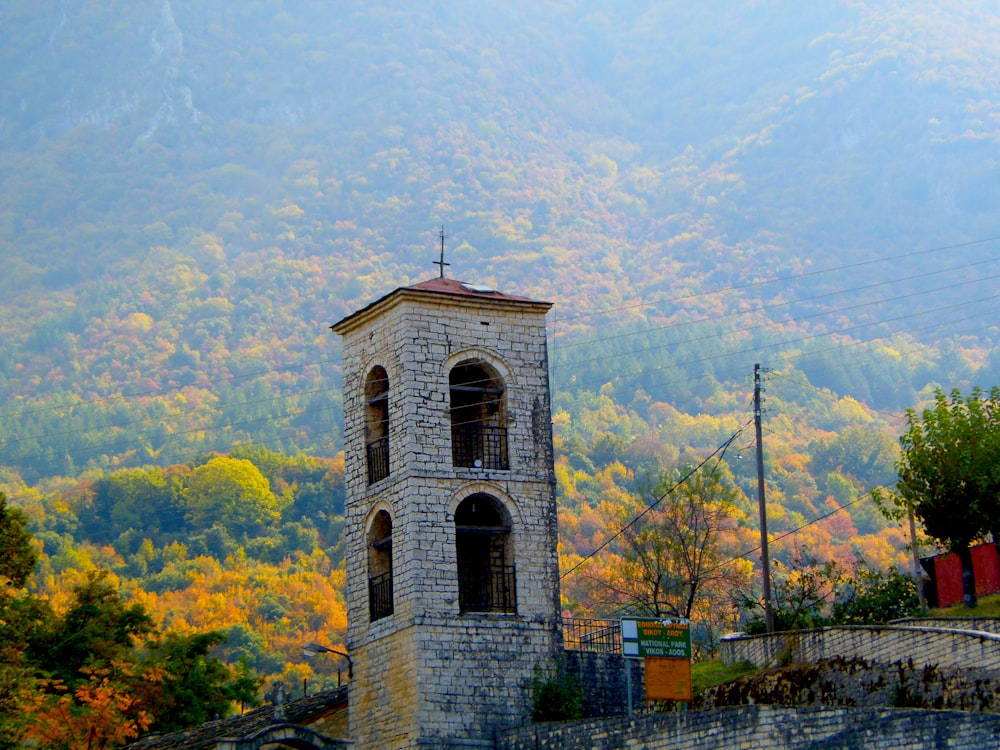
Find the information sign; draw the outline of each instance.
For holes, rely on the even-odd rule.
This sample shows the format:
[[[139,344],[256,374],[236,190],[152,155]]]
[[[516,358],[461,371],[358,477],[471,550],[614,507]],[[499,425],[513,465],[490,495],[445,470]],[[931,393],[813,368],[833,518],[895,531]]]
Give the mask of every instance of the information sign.
[[[646,700],[687,701],[693,700],[692,687],[691,664],[690,659],[651,657],[644,659],[645,667]]]
[[[665,657],[691,660],[690,620],[680,618],[650,618],[622,617],[621,624],[623,654],[628,657]]]

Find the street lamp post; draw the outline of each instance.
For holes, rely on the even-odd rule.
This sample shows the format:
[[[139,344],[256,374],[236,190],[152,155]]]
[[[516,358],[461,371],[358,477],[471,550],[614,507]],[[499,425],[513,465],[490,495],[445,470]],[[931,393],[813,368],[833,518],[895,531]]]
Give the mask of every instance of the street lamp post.
[[[347,661],[348,669],[348,680],[353,680],[353,663],[349,655],[345,652],[336,649],[330,648],[314,642],[311,642],[304,645],[302,651],[303,655],[307,658],[312,658],[319,653],[331,653],[342,657]],[[338,688],[340,685],[340,672],[338,669]]]

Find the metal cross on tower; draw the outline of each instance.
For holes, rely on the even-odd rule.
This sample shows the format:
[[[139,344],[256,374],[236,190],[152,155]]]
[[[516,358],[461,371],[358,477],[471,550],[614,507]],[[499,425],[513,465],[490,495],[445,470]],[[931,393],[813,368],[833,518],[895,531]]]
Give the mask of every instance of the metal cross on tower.
[[[451,264],[444,261],[444,244],[446,236],[444,232],[443,226],[439,230],[440,248],[440,258],[438,261],[434,261],[434,264],[439,265],[440,273],[440,278],[444,278],[444,270],[445,266],[450,266]]]

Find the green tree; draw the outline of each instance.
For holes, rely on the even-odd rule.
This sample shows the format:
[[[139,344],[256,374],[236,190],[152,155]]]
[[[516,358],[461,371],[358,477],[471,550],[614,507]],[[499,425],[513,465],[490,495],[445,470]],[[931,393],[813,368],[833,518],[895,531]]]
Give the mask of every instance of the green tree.
[[[973,543],[991,533],[995,542],[1000,538],[1000,387],[994,387],[988,394],[975,387],[967,398],[956,388],[948,397],[940,390],[936,391],[934,407],[917,414],[913,409],[907,411],[906,428],[900,439],[901,453],[896,465],[898,476],[895,491],[890,496],[876,491],[875,498],[888,514],[898,516],[912,510],[922,523],[928,535],[958,554],[962,562],[963,598],[967,607],[976,606],[975,582],[970,548]]]
[[[127,604],[121,597],[116,587],[107,580],[107,571],[92,571],[86,582],[74,588],[70,607],[46,635],[36,656],[36,663],[46,672],[72,688],[80,681],[83,667],[109,668],[115,661],[129,661],[134,648],[154,632],[154,621],[140,604]]]
[[[184,510],[181,498],[180,478],[157,467],[120,470],[94,482],[90,511],[82,516],[83,531],[88,539],[97,542],[111,542],[130,529],[156,542],[162,541],[164,534],[176,534],[184,531]]]
[[[844,581],[844,573],[835,561],[820,562],[807,552],[796,550],[787,566],[776,560],[773,568],[772,605],[775,632],[815,628],[829,624],[835,591]],[[746,596],[743,602],[744,609],[751,617],[745,629],[750,634],[764,633],[767,629],[762,605],[758,597]]]
[[[898,455],[898,451],[891,438],[878,430],[865,427],[849,427],[837,436],[827,441],[814,441],[809,444],[810,468],[815,477],[823,477],[835,471],[858,482],[864,490],[888,483],[893,480],[894,462]]]
[[[236,702],[255,704],[259,683],[244,662],[237,669],[230,668],[213,653],[227,638],[219,632],[160,635],[142,604],[125,602],[105,571],[92,571],[85,582],[75,587],[67,610],[59,617],[44,600],[21,590],[37,559],[21,511],[8,507],[0,493],[0,536],[10,553],[0,563],[0,572],[8,583],[0,587],[0,748],[23,747],[26,742],[46,747],[119,746],[150,727],[163,731],[179,729],[231,713]]]
[[[852,578],[843,580],[837,588],[831,621],[836,624],[859,625],[884,624],[896,619],[916,615],[923,611],[914,578],[893,567],[884,572],[872,569],[859,559]]]
[[[234,535],[255,536],[275,526],[281,515],[281,503],[272,491],[269,482],[251,461],[226,457],[216,457],[191,472],[185,491],[187,502],[187,518],[192,527],[207,528],[219,522]]]
[[[34,689],[36,669],[28,654],[36,650],[39,635],[51,627],[54,617],[51,609],[46,602],[21,590],[34,569],[37,561],[37,554],[31,544],[31,536],[26,527],[27,519],[23,512],[7,505],[5,496],[0,492],[0,543],[5,553],[0,559],[0,624],[0,748],[20,747],[18,719],[24,699]]]
[[[187,635],[168,633],[159,643],[149,646],[146,667],[154,666],[162,679],[149,686],[141,703],[154,717],[152,729],[159,732],[174,731],[230,715],[236,702],[251,704],[256,702],[261,681],[251,675],[245,665],[235,670],[213,655],[213,651],[227,640],[224,634],[214,631]]]
[[[577,720],[583,717],[583,688],[575,677],[567,673],[564,663],[560,662],[552,673],[547,673],[537,666],[531,683],[533,704],[532,718],[534,722]]]
[[[31,543],[31,534],[27,530],[27,517],[20,509],[8,506],[6,496],[0,492],[0,549],[3,553],[0,557],[0,583],[17,588],[23,587],[28,577],[33,571],[38,561],[38,555]]]

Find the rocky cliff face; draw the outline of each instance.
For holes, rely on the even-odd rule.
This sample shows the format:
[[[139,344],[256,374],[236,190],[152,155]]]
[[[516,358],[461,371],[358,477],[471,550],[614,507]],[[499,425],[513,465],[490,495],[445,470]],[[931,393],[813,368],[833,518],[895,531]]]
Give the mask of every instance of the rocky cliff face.
[[[95,4],[66,2],[47,14],[16,9],[4,25],[9,35],[16,33],[16,43],[6,56],[5,67],[10,73],[6,94],[0,96],[0,141],[23,143],[60,137],[79,127],[105,129],[142,124],[138,141],[150,138],[165,122],[198,124],[201,116],[195,104],[190,67],[185,57],[184,37],[169,0],[157,4]]]

